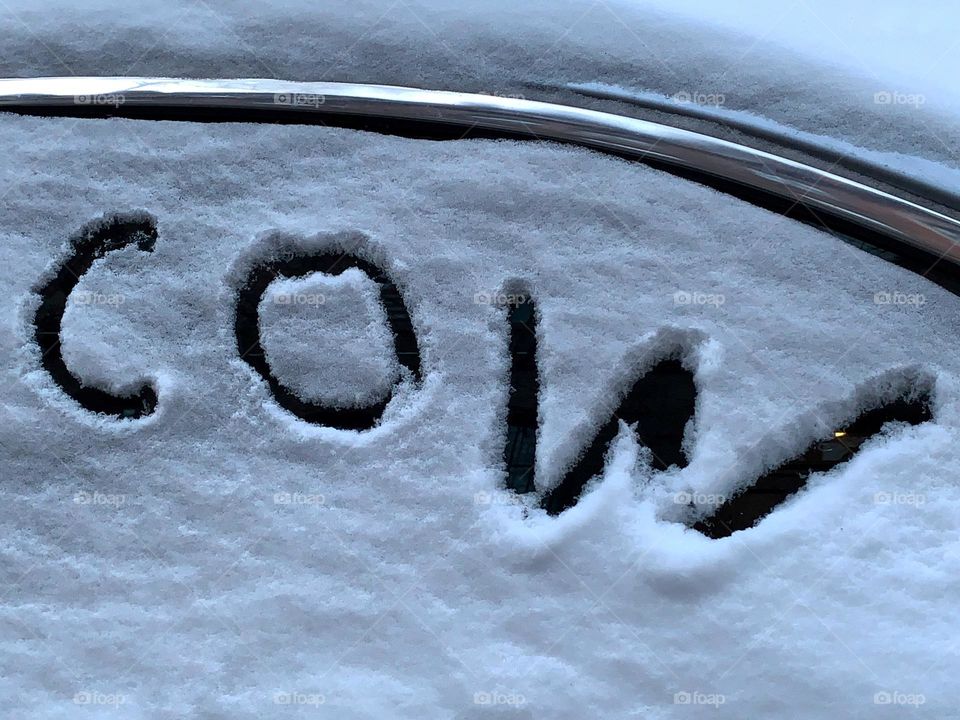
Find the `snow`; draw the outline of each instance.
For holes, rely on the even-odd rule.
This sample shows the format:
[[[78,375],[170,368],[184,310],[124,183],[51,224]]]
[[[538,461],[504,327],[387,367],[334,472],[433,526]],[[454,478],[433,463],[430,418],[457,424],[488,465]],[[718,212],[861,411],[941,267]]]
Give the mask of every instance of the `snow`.
[[[136,324],[151,321],[133,308],[126,314],[127,322],[118,322],[116,311],[128,302],[128,296],[116,289],[123,276],[142,262],[142,254],[133,247],[112,253],[110,271],[100,274],[88,273],[82,277],[68,299],[62,327],[69,329],[62,335],[62,351],[67,366],[87,383],[121,394],[136,390],[146,375],[138,357],[126,351],[125,345]]]
[[[326,276],[316,273],[303,279],[285,279],[271,284],[260,305],[261,336],[268,362],[275,376],[300,398],[334,407],[354,407],[367,405],[385,398],[400,373],[385,312],[380,302],[376,284],[359,270],[350,269],[337,276]]]
[[[691,21],[731,30],[786,47],[812,62],[827,62],[835,68],[851,70],[877,83],[877,87],[921,94],[956,105],[960,99],[953,69],[960,58],[960,46],[956,42],[953,9],[939,0],[921,0],[907,4],[898,2],[876,2],[872,0],[844,0],[840,3],[800,2],[786,6],[755,0],[740,0],[736,3],[720,3],[697,0],[655,0],[652,5],[686,17]]]
[[[807,227],[643,166],[569,147],[489,141],[429,142],[327,128],[2,117],[4,205],[0,217],[0,528],[0,703],[15,717],[78,718],[444,717],[449,718],[712,717],[951,717],[958,664],[952,602],[960,590],[960,363],[956,351],[960,300],[941,288]],[[643,61],[603,53],[626,42],[580,2],[477,9],[405,4],[379,26],[382,4],[261,9],[164,3],[162,29],[153,24],[151,2],[123,11],[103,0],[88,4],[13,5],[4,17],[7,73],[64,72],[56,57],[78,72],[283,76],[456,86],[468,64],[474,88],[508,91],[522,75],[660,91],[637,75]],[[279,408],[262,379],[238,356],[232,323],[237,279],[284,236],[311,246],[360,232],[403,293],[422,348],[423,386],[401,385],[378,427],[361,433],[310,426]],[[537,487],[549,488],[588,437],[612,394],[664,354],[679,346],[700,390],[686,468],[653,475],[643,450],[623,432],[604,473],[575,507],[554,519],[502,489],[508,329],[501,310],[476,298],[523,285],[538,299],[542,393]],[[382,314],[367,278],[349,273],[274,282],[259,310],[264,345],[280,381],[312,398],[334,402],[381,393],[397,375]],[[891,429],[844,466],[825,474],[750,530],[713,541],[683,526],[676,493],[730,494],[876,399],[931,384],[935,422]],[[80,409],[42,370],[32,340],[33,288],[66,253],[69,236],[105,212],[151,212],[160,233],[153,253],[119,250],[96,262],[71,296],[64,320],[64,354],[69,367],[89,384],[122,389],[149,379],[160,396],[155,414],[138,421],[111,420]],[[806,84],[795,98],[795,127],[853,142],[864,118],[840,114],[834,127],[816,126],[825,105],[805,113]],[[538,66],[513,45],[474,61],[510,31],[547,58]],[[870,146],[885,153],[907,129],[895,122],[877,127]],[[947,156],[931,138],[916,136],[910,145],[931,163]],[[664,44],[689,30],[656,13],[642,36],[670,25]],[[674,46],[670,58],[702,59],[721,32],[701,46]],[[289,291],[325,302],[272,302]],[[647,9],[615,6],[621,17],[644,19]],[[781,68],[753,68],[771,86]],[[585,24],[556,39],[581,14]],[[917,302],[882,302],[896,292]],[[129,34],[93,33],[99,24]]]

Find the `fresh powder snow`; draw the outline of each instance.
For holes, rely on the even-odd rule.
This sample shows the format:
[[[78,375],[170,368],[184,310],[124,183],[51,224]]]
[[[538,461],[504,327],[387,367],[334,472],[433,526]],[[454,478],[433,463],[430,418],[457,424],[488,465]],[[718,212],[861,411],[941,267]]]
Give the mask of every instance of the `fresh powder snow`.
[[[672,718],[956,716],[957,639],[952,603],[960,593],[960,356],[960,299],[928,281],[812,228],[639,164],[555,144],[478,140],[434,142],[324,127],[0,117],[3,146],[0,285],[1,708],[13,718]],[[17,1],[1,12],[7,74],[140,74],[354,80],[533,94],[521,78],[558,88],[596,81],[633,92],[697,89],[692,73],[668,83],[640,40],[671,44],[670,65],[748,51],[725,43],[725,25],[692,25],[654,6],[575,2],[459,7],[441,2],[261,8],[171,2],[132,8],[103,1],[37,6]],[[536,487],[553,488],[609,412],[610,399],[665,354],[678,351],[698,386],[697,410],[685,433],[688,467],[653,473],[648,453],[623,428],[601,477],[559,518],[503,488],[510,330],[496,297],[522,285],[536,298],[541,392]],[[395,356],[386,315],[371,278],[356,270],[274,281],[258,307],[264,351],[280,383],[304,399],[348,408],[392,396],[379,425],[359,433],[306,423],[280,407],[267,384],[240,356],[233,327],[237,296],[251,264],[277,250],[284,237],[321,253],[347,236],[389,273],[410,313],[422,357],[422,382],[411,382]],[[931,388],[933,422],[888,427],[849,463],[822,475],[752,528],[714,541],[687,527],[691,513],[708,514],[708,498],[730,496],[860,411],[919,386]],[[153,413],[131,421],[91,412],[66,395],[43,368],[32,325],[40,288],[70,254],[70,239],[98,217],[148,212],[159,233],[152,253],[126,246],[96,261],[68,298],[62,332],[64,360],[83,383],[120,393],[150,383],[160,399]],[[759,91],[816,65],[812,58],[736,67],[728,83],[757,93],[742,109],[779,123],[793,106],[792,127],[861,146],[850,88],[873,88],[850,68],[815,110],[816,77],[764,113]],[[870,135],[873,150],[889,153],[914,126],[901,107]],[[948,167],[953,151],[916,134],[902,151]],[[952,138],[947,122],[928,112],[922,122]],[[671,43],[696,29],[699,46]],[[531,46],[546,59],[526,63]]]
[[[399,372],[386,317],[373,281],[358,269],[349,269],[338,276],[330,276],[316,273],[303,280],[289,279],[276,281],[269,286],[260,306],[260,329],[269,366],[299,398],[335,407],[354,407],[368,405],[387,396]],[[318,375],[318,367],[326,372]]]

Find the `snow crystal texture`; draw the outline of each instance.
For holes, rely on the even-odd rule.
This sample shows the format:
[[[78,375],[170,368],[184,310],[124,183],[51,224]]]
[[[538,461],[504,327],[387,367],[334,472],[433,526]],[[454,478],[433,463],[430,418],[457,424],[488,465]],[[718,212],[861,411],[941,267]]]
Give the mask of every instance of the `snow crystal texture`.
[[[399,372],[390,331],[375,282],[358,269],[349,269],[336,276],[326,276],[316,273],[304,279],[283,279],[270,284],[260,305],[261,339],[271,371],[280,381],[302,399],[334,407],[366,406],[387,396]]]
[[[2,117],[0,179],[0,707],[13,718],[532,718],[957,717],[955,599],[960,596],[960,299],[820,232],[642,166],[564,146],[485,141],[429,142],[325,128]],[[574,101],[617,111],[624,106],[579,97],[570,89],[593,82],[632,93],[725,95],[725,109],[857,147],[924,158],[906,169],[956,168],[954,10],[935,2],[910,3],[916,36],[881,29],[903,12],[899,3],[804,3],[773,23],[771,3],[490,2],[461,7],[448,2],[246,3],[9,0],[0,13],[3,75],[126,74],[379,82]],[[680,346],[699,387],[697,414],[687,433],[688,467],[655,475],[628,433],[616,442],[603,478],[557,519],[505,491],[502,461],[509,370],[507,322],[490,298],[520,284],[537,298],[542,395],[536,486],[551,488],[603,420],[612,396],[666,349]],[[401,289],[419,339],[424,381],[403,382],[375,292],[362,274],[275,281],[259,310],[263,344],[277,379],[307,399],[346,405],[394,393],[379,426],[361,433],[310,425],[280,409],[265,382],[238,355],[233,325],[237,278],[281,236],[318,248],[357,232]],[[919,380],[933,382],[934,422],[891,430],[748,530],[714,541],[684,527],[674,497],[730,495],[884,394]],[[152,254],[124,248],[96,262],[71,295],[63,321],[63,358],[84,383],[118,392],[151,382],[160,400],[150,417],[124,422],[85,411],[44,372],[33,338],[34,288],[66,257],[70,236],[95,217],[143,209],[157,218],[158,240]],[[875,93],[925,96],[923,104],[876,103]],[[845,35],[816,31],[835,9]],[[754,11],[732,31],[734,6]],[[273,302],[283,293],[325,301]]]
[[[957,525],[959,457],[957,297],[822,233],[640,165],[555,145],[484,141],[432,142],[321,128],[4,118],[0,130],[11,168],[31,168],[7,186],[2,225],[2,381],[0,388],[3,529],[2,692],[5,705],[42,718],[93,716],[250,718],[321,711],[340,717],[484,717],[683,716],[740,717],[762,711],[799,717],[882,717],[877,692],[922,694],[934,714],[950,713],[956,667],[950,609],[960,577]],[[339,233],[362,233],[403,293],[422,347],[424,382],[395,395],[380,426],[362,433],[312,426],[279,409],[262,379],[239,358],[232,327],[236,276],[277,237],[299,237],[323,247]],[[690,466],[654,477],[628,437],[618,443],[605,479],[559,519],[519,506],[504,489],[501,460],[508,377],[507,321],[489,297],[520,280],[538,297],[543,392],[538,487],[548,488],[587,440],[614,392],[661,348],[683,345],[700,387],[698,414],[688,434]],[[925,374],[935,378],[936,422],[896,431],[750,529],[714,542],[676,523],[675,492],[731,493],[817,436],[818,421],[841,422],[883,388]],[[36,283],[64,256],[69,235],[100,214],[139,208],[157,218],[155,251],[120,250],[95,263],[76,291],[118,298],[114,304],[70,302],[64,322],[65,356],[84,381],[122,388],[150,378],[160,395],[156,413],[135,423],[106,419],[77,407],[40,368],[30,329]],[[346,273],[339,283],[313,275],[269,292],[330,293],[323,304],[261,308],[263,336],[284,380],[322,398],[342,346],[382,359],[348,377],[378,390],[392,365],[363,281]],[[878,503],[878,493],[925,499],[923,503]],[[883,292],[916,297],[914,304],[885,303]]]

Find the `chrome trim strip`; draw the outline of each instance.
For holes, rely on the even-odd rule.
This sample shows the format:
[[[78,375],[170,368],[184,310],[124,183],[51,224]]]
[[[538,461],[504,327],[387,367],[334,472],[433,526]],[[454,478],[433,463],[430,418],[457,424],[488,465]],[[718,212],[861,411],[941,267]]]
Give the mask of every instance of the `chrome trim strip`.
[[[132,77],[51,77],[45,78],[0,79],[0,110],[25,111],[47,108],[65,111],[91,105],[110,105],[127,107],[262,110],[322,115],[339,114],[447,124],[527,135],[537,139],[564,141],[625,155],[640,160],[653,160],[711,175],[828,213],[960,266],[960,221],[885,192],[802,163],[706,135],[653,122],[581,108],[522,99],[392,86],[325,82],[295,82],[267,79],[187,79]]]
[[[937,182],[920,177],[916,174],[881,164],[876,160],[855,155],[841,155],[839,150],[822,143],[808,130],[788,138],[784,134],[785,128],[765,125],[759,115],[754,121],[747,115],[692,103],[678,103],[668,98],[642,97],[631,95],[628,91],[612,88],[594,88],[572,84],[568,85],[543,85],[546,90],[572,92],[584,97],[611,101],[661,113],[692,118],[700,122],[736,130],[745,135],[805,153],[807,155],[856,173],[861,176],[882,182],[894,188],[935,202],[951,210],[960,211],[960,193]]]

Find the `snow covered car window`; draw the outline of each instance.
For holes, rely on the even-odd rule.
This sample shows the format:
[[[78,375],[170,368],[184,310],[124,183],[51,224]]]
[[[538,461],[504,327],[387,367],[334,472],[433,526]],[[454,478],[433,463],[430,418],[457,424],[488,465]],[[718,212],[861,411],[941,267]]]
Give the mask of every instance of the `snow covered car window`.
[[[960,401],[958,233],[952,91],[936,72],[924,79],[914,59],[886,62],[856,33],[823,84],[782,85],[820,69],[837,42],[799,40],[828,9],[817,2],[780,20],[760,5],[534,3],[528,6],[363,2],[350,9],[295,2],[259,9],[173,2],[151,12],[106,1],[0,8],[9,48],[0,94],[0,135],[4,142],[0,280],[0,456],[3,530],[0,702],[18,717],[517,717],[842,717],[951,716],[957,659],[950,603],[956,591]],[[953,53],[940,32],[919,27],[897,38],[938,65]],[[878,34],[901,16],[892,3],[880,3],[870,26]],[[675,40],[708,27],[704,42],[681,47]]]

